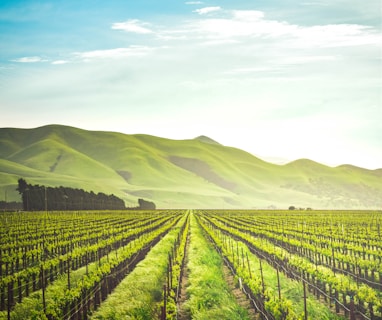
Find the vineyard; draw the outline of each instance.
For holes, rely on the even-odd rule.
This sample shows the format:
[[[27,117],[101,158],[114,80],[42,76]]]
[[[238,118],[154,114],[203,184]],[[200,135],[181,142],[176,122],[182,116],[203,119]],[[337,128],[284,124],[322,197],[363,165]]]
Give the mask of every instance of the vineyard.
[[[1,213],[0,264],[0,319],[73,319],[77,320],[98,319],[261,319],[267,320],[296,319],[327,319],[382,320],[382,238],[381,231],[382,213],[377,211],[334,211],[176,210],[114,210],[110,211],[87,211]]]

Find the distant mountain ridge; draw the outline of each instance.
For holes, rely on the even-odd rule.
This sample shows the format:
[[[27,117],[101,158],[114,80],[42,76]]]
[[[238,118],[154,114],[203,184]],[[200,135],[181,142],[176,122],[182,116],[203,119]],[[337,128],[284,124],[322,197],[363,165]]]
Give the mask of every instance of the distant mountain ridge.
[[[195,140],[197,140],[207,143],[220,145],[221,144],[212,139],[206,136],[202,135],[195,138]]]
[[[0,201],[3,194],[9,201],[19,200],[19,196],[15,190],[18,178],[22,177],[30,183],[52,186],[65,186],[109,194],[113,194],[125,200],[127,206],[136,204],[137,198],[143,198],[154,202],[159,208],[286,208],[290,206],[335,209],[382,209],[382,169],[370,170],[349,165],[343,165],[332,168],[308,159],[301,159],[282,165],[273,164],[262,160],[240,149],[224,146],[208,137],[204,136],[186,140],[174,140],[141,134],[129,135],[115,132],[91,131],[60,125],[49,125],[32,129],[0,128]]]

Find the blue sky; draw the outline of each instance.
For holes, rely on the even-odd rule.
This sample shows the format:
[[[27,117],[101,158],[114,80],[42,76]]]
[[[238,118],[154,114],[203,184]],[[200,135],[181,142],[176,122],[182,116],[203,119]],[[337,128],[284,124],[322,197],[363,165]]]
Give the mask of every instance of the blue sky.
[[[87,129],[149,134],[176,139],[184,139],[207,135],[223,144],[240,148],[266,159],[275,157],[287,160],[307,158],[333,166],[348,163],[372,169],[382,168],[382,114],[381,5],[379,0],[357,1],[353,0],[181,1],[168,0],[164,1],[75,1],[71,0],[41,1],[13,1],[0,2],[0,127],[14,127],[31,128],[52,123],[64,124]]]

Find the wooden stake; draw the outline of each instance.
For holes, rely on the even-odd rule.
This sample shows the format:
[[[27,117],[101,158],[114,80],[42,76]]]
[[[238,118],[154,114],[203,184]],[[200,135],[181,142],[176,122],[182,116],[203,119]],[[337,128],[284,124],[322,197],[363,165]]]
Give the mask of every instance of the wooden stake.
[[[355,312],[354,299],[352,295],[350,298],[350,320],[354,320],[356,319],[355,316]]]
[[[303,280],[303,285],[304,301],[304,320],[308,320],[307,303],[306,285],[306,283],[304,279]]]
[[[261,258],[259,259],[260,265],[261,280],[262,284],[262,291],[264,295],[265,292],[265,286],[263,274],[262,264],[262,260]]]
[[[70,266],[71,258],[69,257],[67,261],[67,274],[68,290],[72,289],[71,288],[70,279]]]
[[[244,254],[243,247],[241,247],[242,258],[242,262],[243,270],[245,267],[245,263]]]
[[[239,253],[238,242],[236,242],[236,249],[237,255],[238,267],[240,267],[240,257]]]
[[[167,289],[165,284],[163,288],[164,296],[164,300],[163,311],[163,315],[162,319],[165,320],[166,318],[166,312],[167,296]]]
[[[277,267],[276,269],[277,273],[277,277],[278,287],[279,300],[281,300],[281,287],[280,282],[279,271]]]
[[[9,282],[7,286],[7,293],[8,297],[7,302],[7,319],[10,320],[11,320],[11,294],[12,286],[10,282]]]
[[[42,295],[43,309],[45,315],[46,313],[46,308],[45,291],[45,279],[43,265],[41,265],[40,274],[41,272],[41,281],[42,291]]]
[[[252,279],[252,276],[250,266],[248,255],[248,252],[246,252],[247,263],[249,272],[250,279]]]

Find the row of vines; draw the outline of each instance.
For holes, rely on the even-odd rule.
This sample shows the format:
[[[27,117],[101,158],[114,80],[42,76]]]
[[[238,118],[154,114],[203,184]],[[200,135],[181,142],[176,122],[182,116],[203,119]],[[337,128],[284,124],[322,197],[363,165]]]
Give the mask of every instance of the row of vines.
[[[174,227],[182,216],[182,211],[114,212],[28,213],[3,213],[1,219],[1,234],[0,265],[1,274],[0,291],[0,319],[87,319],[92,310],[96,310],[118,284],[165,234]]]
[[[382,237],[380,228],[382,212],[301,211],[209,210],[150,210],[144,211],[34,212],[0,213],[0,319],[86,320],[91,319],[158,319],[162,320],[221,319],[301,320],[318,319],[382,320]],[[236,284],[248,298],[253,310],[238,304],[223,270],[224,263],[235,277]]]
[[[337,316],[352,319],[382,319],[382,241],[380,227],[382,216],[380,212],[342,212],[314,211],[310,212],[250,211],[197,211],[198,219],[211,240],[239,275],[253,295],[254,304],[265,319],[336,319]],[[319,306],[312,307],[313,303],[311,296],[321,305],[325,305],[329,313],[325,317],[322,312],[316,314]],[[266,281],[263,270],[265,264],[274,270],[275,276]],[[299,283],[300,291],[298,299],[293,300],[292,288]],[[280,279],[285,277],[289,279],[290,283]],[[253,256],[258,260],[252,263]]]

